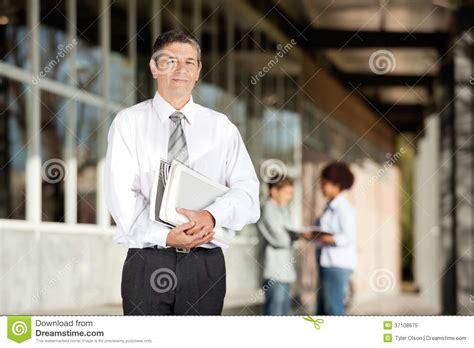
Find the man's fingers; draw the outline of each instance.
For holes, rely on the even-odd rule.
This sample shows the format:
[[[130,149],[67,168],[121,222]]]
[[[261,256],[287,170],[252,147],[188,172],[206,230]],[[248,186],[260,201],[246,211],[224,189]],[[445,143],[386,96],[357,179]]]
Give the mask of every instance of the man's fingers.
[[[210,233],[205,235],[203,234],[201,234],[199,238],[197,238],[192,244],[194,245],[191,247],[196,247],[209,242],[214,238],[215,233],[213,232]]]
[[[200,231],[196,233],[192,236],[193,238],[193,242],[202,240],[203,239],[207,237],[208,235],[209,234],[204,231]]]
[[[203,240],[201,244],[204,244],[210,242],[213,238],[214,240],[215,232],[212,232],[208,234],[204,240]]]
[[[194,220],[192,218],[193,212],[192,210],[188,210],[184,208],[176,208],[176,211],[181,214],[185,216],[190,220]]]
[[[177,226],[175,227],[177,231],[185,231],[189,229],[191,229],[195,226],[195,222],[194,221],[190,221],[190,222],[185,223]]]
[[[190,229],[185,231],[187,235],[196,235],[194,234],[199,233],[203,230],[203,226],[201,225],[195,225],[194,227]]]

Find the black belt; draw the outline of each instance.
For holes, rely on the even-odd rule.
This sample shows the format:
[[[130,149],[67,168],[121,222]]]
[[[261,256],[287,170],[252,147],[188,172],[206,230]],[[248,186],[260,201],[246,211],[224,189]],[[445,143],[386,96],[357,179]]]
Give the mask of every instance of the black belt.
[[[189,253],[192,251],[190,250],[201,249],[207,249],[205,248],[199,248],[201,247],[193,248],[177,248],[173,247],[167,248],[160,248],[156,245],[152,247],[146,247],[142,249],[151,249],[162,250],[166,250],[170,249],[175,251],[178,253]]]

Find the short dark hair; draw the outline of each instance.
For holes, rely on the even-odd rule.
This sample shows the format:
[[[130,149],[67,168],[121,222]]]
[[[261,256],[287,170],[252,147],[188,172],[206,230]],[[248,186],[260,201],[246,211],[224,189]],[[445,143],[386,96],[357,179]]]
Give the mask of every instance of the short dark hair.
[[[201,50],[200,45],[196,38],[190,34],[186,33],[181,30],[170,30],[159,35],[159,36],[155,41],[153,47],[153,51],[152,58],[155,59],[158,57],[160,51],[167,45],[175,42],[186,43],[193,45],[196,49],[197,53],[197,57],[198,63],[201,62]]]
[[[340,187],[341,190],[345,190],[351,188],[354,182],[354,176],[347,163],[341,161],[337,161],[328,164],[322,171],[321,178],[326,180]]]
[[[293,186],[293,181],[291,178],[287,177],[283,177],[283,178],[278,175],[274,175],[276,176],[271,177],[268,182],[268,187],[269,191],[274,187],[279,190],[280,189],[286,186]]]

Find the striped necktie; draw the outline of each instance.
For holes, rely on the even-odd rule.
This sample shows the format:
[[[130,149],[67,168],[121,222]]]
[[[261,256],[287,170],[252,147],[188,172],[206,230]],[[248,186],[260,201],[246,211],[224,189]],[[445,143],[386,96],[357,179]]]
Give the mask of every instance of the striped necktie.
[[[168,146],[168,161],[175,159],[186,165],[189,165],[188,160],[188,152],[187,147],[186,140],[181,122],[181,120],[185,117],[183,113],[176,111],[170,117],[171,121],[170,126],[170,134]]]

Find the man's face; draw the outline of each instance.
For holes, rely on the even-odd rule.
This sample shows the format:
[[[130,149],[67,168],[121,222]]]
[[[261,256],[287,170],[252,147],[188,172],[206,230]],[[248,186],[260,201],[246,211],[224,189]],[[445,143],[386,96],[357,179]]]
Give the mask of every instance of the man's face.
[[[292,199],[294,190],[292,185],[286,185],[280,188],[272,187],[271,192],[271,196],[281,205],[287,205],[291,200]]]
[[[323,194],[326,198],[332,199],[336,197],[340,192],[341,191],[339,186],[326,179],[321,179],[321,190]]]
[[[150,68],[154,77],[157,81],[158,85],[158,92],[163,96],[167,96],[175,98],[190,96],[193,88],[198,79],[202,67],[200,62],[198,62],[196,48],[193,44],[176,42],[167,45],[160,51],[160,55],[154,60],[150,61]]]

